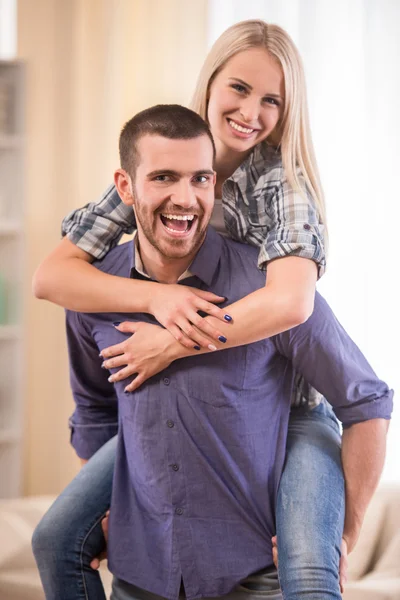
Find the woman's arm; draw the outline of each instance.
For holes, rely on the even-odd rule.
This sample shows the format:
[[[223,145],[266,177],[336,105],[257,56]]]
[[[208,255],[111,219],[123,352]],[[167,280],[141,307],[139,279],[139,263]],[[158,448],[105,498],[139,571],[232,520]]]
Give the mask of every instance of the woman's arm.
[[[218,323],[221,330],[228,339],[227,343],[220,347],[233,347],[251,343],[267,338],[299,325],[307,320],[313,312],[315,289],[317,278],[317,266],[312,260],[289,256],[284,258],[274,260],[268,264],[268,276],[265,287],[258,290],[230,305],[227,309],[233,319],[233,323],[228,325]],[[195,340],[193,328],[188,327],[185,333]],[[204,319],[214,325],[215,321],[212,316],[208,316]]]
[[[288,257],[272,261],[268,266],[268,279],[265,286],[226,308],[234,319],[230,324],[217,321],[209,315],[203,319],[213,325],[217,324],[227,341],[210,345],[203,344],[202,352],[214,351],[246,344],[270,337],[305,322],[313,311],[317,270],[316,264],[311,260],[295,257]],[[112,381],[121,381],[134,373],[138,374],[134,381],[126,387],[126,391],[134,391],[149,377],[164,369],[174,360],[195,354],[192,348],[184,347],[167,332],[163,330],[156,335],[149,335],[148,328],[152,325],[123,323],[117,328],[125,333],[135,332],[134,336],[119,344],[103,350],[104,368],[124,367],[112,376]],[[199,334],[198,329],[190,324],[184,331],[190,338],[195,340]]]
[[[45,299],[70,310],[82,312],[147,312],[152,293],[154,293],[154,283],[128,279],[106,274],[90,265],[94,258],[74,244],[69,239],[65,237],[36,270],[33,280],[33,292],[37,299]]]
[[[175,331],[179,331],[176,325],[177,320],[188,328],[190,320],[196,319],[198,310],[214,316],[218,323],[232,321],[224,308],[219,308],[212,303],[224,302],[223,298],[212,293],[180,285],[168,285],[114,276],[104,273],[90,264],[94,260],[92,256],[79,248],[65,237],[55,249],[41,264],[34,275],[33,282],[33,294],[40,299],[45,299],[71,310],[81,312],[141,312],[153,314],[160,323],[175,335]],[[210,343],[210,338],[216,340],[223,334],[218,327],[202,319],[201,326],[203,333],[197,332],[195,341],[186,336],[181,342],[191,349],[195,343],[207,347]]]

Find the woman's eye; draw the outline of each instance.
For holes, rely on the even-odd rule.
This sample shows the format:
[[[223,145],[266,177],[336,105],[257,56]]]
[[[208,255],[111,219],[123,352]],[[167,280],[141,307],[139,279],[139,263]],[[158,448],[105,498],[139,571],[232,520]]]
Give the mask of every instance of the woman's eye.
[[[239,84],[232,84],[232,88],[240,93],[246,93],[247,90],[243,85]]]
[[[272,97],[265,97],[264,100],[265,103],[270,104],[276,106],[280,106],[279,101],[276,99]]]

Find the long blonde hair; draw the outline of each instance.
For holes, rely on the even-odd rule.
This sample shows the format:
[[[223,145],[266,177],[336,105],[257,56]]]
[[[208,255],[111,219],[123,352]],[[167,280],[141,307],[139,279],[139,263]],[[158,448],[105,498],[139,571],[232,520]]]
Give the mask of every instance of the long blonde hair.
[[[280,145],[283,166],[288,180],[292,188],[304,194],[303,186],[299,179],[298,170],[299,168],[319,212],[320,221],[324,224],[325,238],[327,243],[326,212],[324,199],[310,131],[303,64],[297,49],[290,37],[281,27],[258,20],[246,20],[231,26],[219,37],[212,47],[201,69],[190,107],[207,121],[207,112],[209,92],[212,81],[230,58],[242,51],[252,48],[263,47],[277,60],[283,70],[285,90],[285,102],[282,116],[270,139],[271,144]]]

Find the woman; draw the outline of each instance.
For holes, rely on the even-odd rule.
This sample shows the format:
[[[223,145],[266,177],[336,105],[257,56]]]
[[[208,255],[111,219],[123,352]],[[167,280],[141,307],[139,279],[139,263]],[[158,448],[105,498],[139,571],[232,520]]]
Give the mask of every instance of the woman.
[[[64,231],[69,235],[40,267],[35,278],[35,294],[73,310],[89,312],[151,312],[166,329],[171,343],[181,342],[190,356],[202,347],[210,351],[254,342],[300,324],[312,313],[316,279],[325,269],[324,230],[324,204],[309,130],[303,69],[294,43],[281,28],[258,21],[245,21],[230,28],[216,41],[202,68],[191,107],[209,122],[216,146],[216,197],[221,199],[214,212],[214,224],[224,235],[260,247],[259,267],[269,266],[266,287],[222,310],[215,305],[221,298],[180,285],[165,285],[110,277],[92,267],[89,262],[104,255],[117,242],[123,232],[131,232],[135,225],[132,212],[124,208],[113,186],[99,202],[74,212],[64,220]],[[340,461],[340,436],[337,421],[319,394],[299,378],[293,393],[286,462],[277,500],[277,529],[280,580],[285,598],[340,598],[338,571],[344,514],[344,487]],[[105,598],[97,572],[90,568],[90,561],[102,548],[101,520],[110,502],[115,439],[101,448],[55,503],[35,532],[33,544],[47,598],[67,599],[84,598]],[[111,377],[111,382],[139,373],[125,388],[132,391],[165,366],[159,352],[146,337],[137,335],[103,353],[105,368],[123,367]],[[119,326],[121,331],[134,331],[128,322]],[[209,315],[200,319],[198,309]],[[329,499],[325,491],[329,480]]]

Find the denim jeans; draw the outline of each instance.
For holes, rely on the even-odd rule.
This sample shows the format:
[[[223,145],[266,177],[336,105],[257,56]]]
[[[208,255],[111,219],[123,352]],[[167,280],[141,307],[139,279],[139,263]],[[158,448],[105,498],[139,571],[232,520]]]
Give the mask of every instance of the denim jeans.
[[[340,434],[338,424],[329,405],[325,403],[311,411],[302,408],[292,409],[289,424],[286,461],[279,489],[276,510],[279,562],[279,579],[285,600],[303,599],[311,600],[340,599],[338,571],[344,515],[344,485],[340,455]],[[100,522],[110,503],[116,444],[114,437],[94,455],[52,505],[35,530],[32,545],[47,600],[106,600],[98,571],[90,569],[90,561],[105,548]]]

